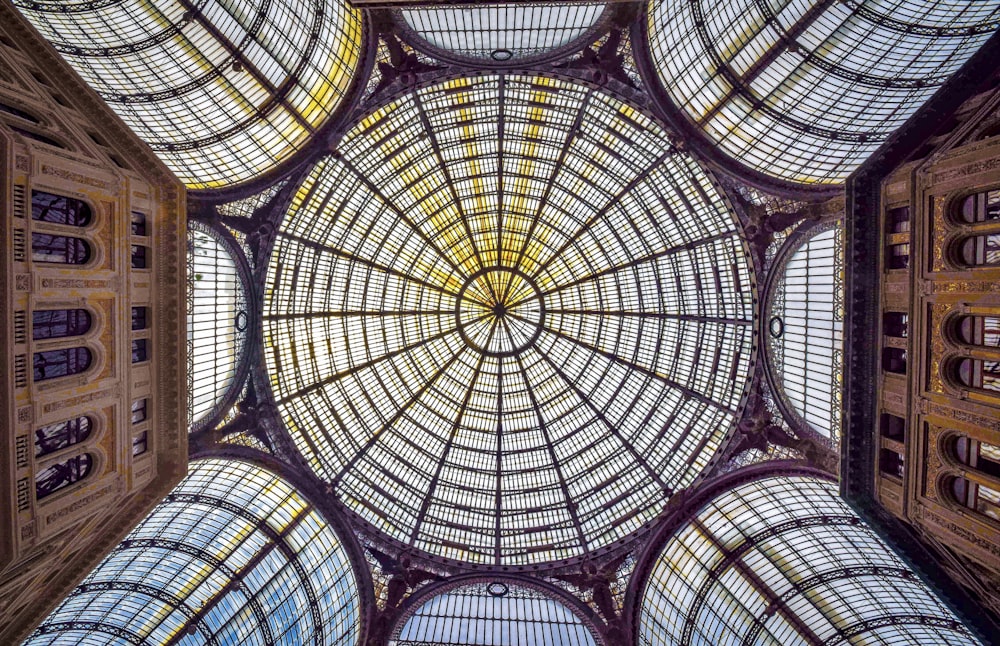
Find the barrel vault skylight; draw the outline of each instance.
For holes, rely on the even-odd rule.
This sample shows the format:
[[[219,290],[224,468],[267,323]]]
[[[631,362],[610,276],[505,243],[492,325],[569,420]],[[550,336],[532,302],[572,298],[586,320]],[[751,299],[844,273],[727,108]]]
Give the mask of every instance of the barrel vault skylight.
[[[359,67],[363,44],[361,14],[341,0],[306,0],[229,2],[225,0],[190,1],[110,0],[105,1],[17,0],[15,5],[119,115],[190,188],[218,188],[253,178],[271,169],[303,147],[340,104]]]
[[[808,183],[840,183],[913,113],[1000,27],[1000,4],[981,0],[652,0],[648,5],[648,48],[655,70],[674,105],[721,150],[755,170],[783,179]]]

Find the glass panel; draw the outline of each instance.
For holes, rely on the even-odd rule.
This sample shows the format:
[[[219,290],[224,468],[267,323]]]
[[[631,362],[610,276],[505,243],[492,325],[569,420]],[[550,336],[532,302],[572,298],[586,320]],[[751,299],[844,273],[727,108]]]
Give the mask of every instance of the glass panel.
[[[133,330],[140,330],[147,329],[148,325],[147,317],[148,317],[148,307],[131,307],[131,321],[132,319],[131,328]]]
[[[246,297],[235,262],[227,248],[209,232],[192,228],[188,234],[188,335],[189,407],[190,423],[194,424],[209,415],[225,397],[232,384],[246,336],[247,322]]]
[[[84,335],[91,327],[91,316],[85,309],[69,309],[67,310],[37,310],[32,312],[32,339],[37,340]]]
[[[134,400],[131,407],[131,420],[132,424],[136,424],[147,419],[147,398]]]
[[[649,48],[656,72],[674,104],[713,142],[735,159],[762,173],[797,182],[840,183],[908,119],[996,30],[1000,5],[979,0],[884,0],[877,2],[833,2],[817,0],[773,1],[720,0],[712,2],[685,0],[652,0],[648,9]]]
[[[35,429],[35,456],[40,457],[57,451],[85,440],[90,435],[92,424],[88,417],[83,416]]]
[[[443,557],[496,565],[538,563],[577,556],[627,537],[657,516],[672,493],[695,481],[731,430],[752,368],[754,288],[737,222],[711,179],[691,157],[674,149],[668,134],[642,111],[598,91],[549,77],[492,75],[452,80],[411,93],[361,119],[340,141],[338,157],[319,162],[294,196],[271,256],[264,296],[264,350],[280,413],[303,455],[323,481],[332,481],[346,506],[396,539]]]
[[[422,39],[435,48],[465,57],[502,62],[541,55],[565,46],[589,32],[605,12],[605,3],[575,3],[567,5],[539,3],[521,3],[517,4],[492,4],[487,6],[459,5],[440,7],[405,9],[401,13],[407,25]]]
[[[146,453],[148,448],[147,443],[147,438],[148,434],[146,430],[133,437],[132,448],[132,453],[133,457]]]
[[[91,365],[92,356],[89,350],[83,347],[74,347],[33,353],[33,377],[36,382],[49,379],[82,373]]]
[[[131,233],[134,235],[143,236],[147,236],[147,221],[145,213],[131,211],[130,221]]]
[[[805,477],[772,477],[741,485],[721,494],[671,537],[656,560],[640,597],[639,646],[771,644],[775,645],[843,643],[975,645],[979,643],[903,561],[841,500],[836,484]]]
[[[92,466],[92,458],[90,454],[82,454],[52,465],[38,472],[35,477],[36,493],[36,498],[40,500],[81,480],[89,474]]]
[[[596,646],[596,640],[582,620],[565,604],[538,591],[523,586],[498,582],[478,583],[455,588],[425,601],[397,631],[395,638],[389,640],[389,646],[418,646],[422,644],[437,646],[503,646],[511,643],[520,646]]]
[[[188,476],[128,535],[38,627],[25,643],[31,646],[56,643],[77,644],[80,626],[99,624],[103,630],[92,632],[94,643],[169,644],[244,644],[248,646],[298,646],[318,644],[325,646],[353,646],[359,642],[362,617],[358,584],[345,546],[317,510],[286,482],[267,471],[245,462],[218,460],[192,461]]]
[[[145,246],[137,245],[131,245],[131,267],[135,269],[144,269],[148,267],[147,260],[147,249]]]
[[[143,362],[148,360],[148,341],[145,339],[136,339],[132,341],[131,355],[131,363],[136,363]]]
[[[38,262],[64,264],[84,264],[90,259],[91,253],[88,243],[79,238],[38,233],[32,233],[32,260]]]
[[[843,357],[844,297],[844,237],[842,224],[838,222],[834,227],[816,233],[799,247],[789,258],[774,292],[771,313],[783,321],[783,333],[776,339],[772,334],[769,340],[773,366],[780,376],[784,396],[789,404],[814,430],[834,439],[839,438],[841,423],[841,396]]]
[[[88,225],[92,218],[92,210],[88,204],[80,200],[44,192],[32,190],[32,220],[80,227]]]
[[[361,13],[340,0],[289,0],[284,2],[208,0],[201,2],[64,2],[17,0],[15,5],[119,115],[187,185],[193,188],[220,187],[259,176],[300,150],[338,108],[352,84],[361,61],[364,28]]]

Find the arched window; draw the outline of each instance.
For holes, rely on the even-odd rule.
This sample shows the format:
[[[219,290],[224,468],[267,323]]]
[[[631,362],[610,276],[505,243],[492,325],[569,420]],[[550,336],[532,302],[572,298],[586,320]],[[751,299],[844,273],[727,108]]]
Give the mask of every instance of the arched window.
[[[0,112],[5,113],[36,124],[40,123],[39,119],[33,115],[21,109],[6,104],[0,103]]]
[[[956,501],[961,505],[995,520],[1000,521],[1000,491],[961,477],[957,477],[952,480],[951,491]]]
[[[91,257],[90,245],[82,239],[73,237],[40,233],[32,233],[32,259],[37,262],[60,264],[71,264],[78,265],[85,264]]]
[[[582,46],[580,39],[591,34],[606,14],[606,2],[551,3],[547,2],[522,2],[518,3],[485,3],[482,7],[471,3],[461,6],[407,8],[399,12],[405,24],[405,33],[416,41],[416,46],[430,49],[435,56],[443,55],[479,61],[505,62],[537,57],[561,51],[574,45]]]
[[[1000,233],[993,233],[984,235],[972,236],[962,239],[958,255],[960,262],[967,266],[995,266],[1000,265]]]
[[[92,322],[90,314],[84,309],[61,309],[59,310],[37,310],[32,312],[32,336],[34,340],[59,338],[82,335],[90,330]]]
[[[45,192],[32,190],[32,219],[55,224],[83,227],[90,223],[92,219],[92,210],[86,202],[76,199]]]
[[[58,423],[45,426],[35,430],[35,456],[39,457],[50,454],[83,441],[90,435],[92,428],[92,423],[89,417],[82,416]]]
[[[956,375],[960,383],[970,388],[984,389],[989,391],[1000,392],[1000,361],[976,359],[962,359],[956,363]]]
[[[92,361],[91,351],[84,347],[71,347],[34,353],[33,360],[34,382],[82,373],[89,367]]]
[[[47,467],[35,475],[36,499],[42,499],[77,482],[81,481],[90,473],[93,463],[92,455],[84,453]]]
[[[963,464],[967,465],[985,474],[1000,478],[1000,447],[965,436],[955,437],[952,448],[956,459]]]
[[[961,202],[957,215],[959,220],[969,223],[989,221],[1000,219],[1000,189],[994,189],[966,196]]]
[[[207,229],[191,227],[188,233],[188,325],[187,330],[189,347],[188,366],[190,390],[189,399],[190,424],[194,425],[214,414],[226,398],[239,370],[242,350],[247,337],[247,307],[246,294],[233,253],[220,237]]]
[[[1000,347],[1000,316],[963,316],[958,320],[955,331],[960,341],[971,345],[991,347]]]

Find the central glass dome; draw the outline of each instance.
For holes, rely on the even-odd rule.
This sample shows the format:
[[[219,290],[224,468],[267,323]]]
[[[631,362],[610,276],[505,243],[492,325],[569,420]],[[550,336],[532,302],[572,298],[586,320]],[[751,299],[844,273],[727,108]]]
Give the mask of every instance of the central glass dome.
[[[711,179],[693,159],[674,148],[659,124],[619,99],[573,82],[543,77],[494,75],[451,80],[408,93],[359,120],[299,187],[279,233],[269,265],[264,308],[265,353],[279,410],[302,454],[345,506],[393,540],[435,556],[470,564],[521,566],[571,559],[618,546],[653,520],[673,493],[691,484],[711,462],[733,427],[752,370],[755,288],[736,220]]]

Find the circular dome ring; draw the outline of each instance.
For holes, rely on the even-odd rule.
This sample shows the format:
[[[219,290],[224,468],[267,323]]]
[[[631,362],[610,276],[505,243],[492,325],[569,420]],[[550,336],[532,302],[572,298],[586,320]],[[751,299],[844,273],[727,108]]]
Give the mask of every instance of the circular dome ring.
[[[671,494],[697,480],[728,436],[742,404],[755,352],[754,281],[736,219],[710,178],[694,160],[675,149],[661,127],[642,112],[596,88],[543,76],[493,75],[449,80],[399,96],[364,117],[343,136],[335,155],[317,165],[294,197],[269,262],[264,311],[264,338],[277,406],[298,447],[320,478],[331,483],[343,505],[396,542],[424,555],[469,567],[527,567],[620,549],[649,526]]]

